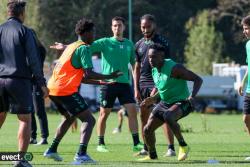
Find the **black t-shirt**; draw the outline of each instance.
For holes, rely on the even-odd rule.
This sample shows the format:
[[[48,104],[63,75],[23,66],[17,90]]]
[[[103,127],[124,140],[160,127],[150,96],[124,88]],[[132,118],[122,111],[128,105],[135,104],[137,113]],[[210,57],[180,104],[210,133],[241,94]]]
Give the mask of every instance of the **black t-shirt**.
[[[152,39],[147,41],[143,38],[138,41],[135,46],[136,50],[136,61],[141,64],[141,67],[139,85],[141,87],[147,87],[154,86],[152,75],[152,69],[150,65],[147,53],[148,53],[149,46],[155,43],[161,44],[161,45],[165,47],[165,58],[170,58],[170,53],[169,44],[168,40],[164,37],[156,33]]]

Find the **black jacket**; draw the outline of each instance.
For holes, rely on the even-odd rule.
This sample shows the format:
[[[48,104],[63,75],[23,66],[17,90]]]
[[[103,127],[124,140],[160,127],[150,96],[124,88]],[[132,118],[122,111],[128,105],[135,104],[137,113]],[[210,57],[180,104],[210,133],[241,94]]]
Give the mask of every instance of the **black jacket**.
[[[41,63],[39,62],[37,48],[32,31],[23,25],[19,19],[13,17],[9,19],[4,23],[0,26],[0,78],[18,78],[31,79],[33,75],[38,85],[41,86],[46,85],[41,66]]]

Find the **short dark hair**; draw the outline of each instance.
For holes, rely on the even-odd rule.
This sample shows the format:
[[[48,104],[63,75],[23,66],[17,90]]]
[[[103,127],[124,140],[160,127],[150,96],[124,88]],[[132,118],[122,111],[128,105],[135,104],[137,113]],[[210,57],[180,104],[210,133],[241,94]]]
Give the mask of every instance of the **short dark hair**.
[[[147,14],[143,15],[140,19],[140,21],[144,20],[148,20],[155,23],[156,21],[155,17],[153,15],[149,14]]]
[[[116,16],[112,18],[112,22],[115,21],[121,21],[124,25],[125,23],[125,19],[124,18],[119,16]]]
[[[165,47],[163,45],[156,43],[155,43],[151,45],[150,44],[149,49],[153,49],[157,51],[162,52],[165,54]]]
[[[21,15],[25,10],[26,2],[22,0],[9,0],[7,4],[7,10],[10,16],[14,16],[17,17]]]
[[[244,17],[241,22],[242,25],[246,25],[250,26],[250,15],[249,15],[245,17]]]
[[[92,20],[87,19],[83,18],[81,19],[76,23],[75,28],[75,32],[77,35],[81,35],[85,32],[89,32],[93,30],[94,28],[94,22],[93,24]]]

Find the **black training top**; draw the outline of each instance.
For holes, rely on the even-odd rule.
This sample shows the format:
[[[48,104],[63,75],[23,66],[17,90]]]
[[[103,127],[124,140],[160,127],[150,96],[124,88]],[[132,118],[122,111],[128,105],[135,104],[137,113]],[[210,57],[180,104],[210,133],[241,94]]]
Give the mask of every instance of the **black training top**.
[[[39,86],[46,85],[45,80],[43,76],[41,65],[38,58],[37,48],[32,31],[28,28],[23,25],[21,21],[17,18],[11,17],[4,23],[0,27],[0,77],[2,78],[6,77],[7,78],[18,78],[31,79],[33,75]]]
[[[154,44],[152,43],[157,43],[163,45],[165,48],[165,58],[170,58],[170,54],[169,43],[167,39],[161,35],[157,34],[155,34],[153,38],[150,40],[145,40],[145,38],[140,39],[136,44],[135,46],[136,50],[136,61],[141,64],[141,67],[139,85],[141,87],[153,87],[154,85],[154,84],[152,76],[152,69],[149,63],[149,60],[147,54],[150,45]]]

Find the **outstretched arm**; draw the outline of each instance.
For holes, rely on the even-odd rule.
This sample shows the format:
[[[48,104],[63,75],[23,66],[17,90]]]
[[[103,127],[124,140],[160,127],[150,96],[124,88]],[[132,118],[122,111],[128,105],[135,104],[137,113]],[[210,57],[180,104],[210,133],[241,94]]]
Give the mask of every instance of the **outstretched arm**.
[[[196,96],[201,86],[203,81],[198,75],[191,71],[187,69],[183,66],[179,64],[176,64],[173,68],[171,73],[171,77],[179,79],[181,79],[189,81],[193,81],[194,85],[193,83],[193,89],[191,94],[189,98],[190,100]]]

